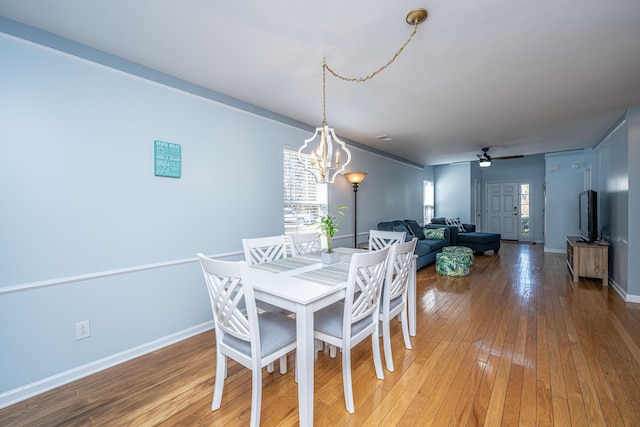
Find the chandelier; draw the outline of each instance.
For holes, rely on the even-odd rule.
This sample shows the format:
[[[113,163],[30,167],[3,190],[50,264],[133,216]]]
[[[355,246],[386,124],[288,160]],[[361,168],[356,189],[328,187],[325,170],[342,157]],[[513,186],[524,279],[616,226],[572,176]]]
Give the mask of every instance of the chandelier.
[[[417,31],[419,24],[425,21],[428,15],[426,9],[419,8],[410,11],[406,17],[406,22],[414,27],[413,32],[401,47],[387,63],[366,77],[355,78],[345,77],[339,74],[327,65],[325,57],[322,61],[322,84],[323,118],[321,127],[317,127],[313,136],[305,141],[298,151],[298,159],[305,169],[312,173],[317,183],[334,183],[336,175],[342,173],[351,160],[351,154],[345,143],[336,136],[334,129],[328,126],[326,118],[326,70],[337,78],[345,81],[361,83],[371,79],[392,64],[409,43]],[[318,138],[317,144],[312,143]]]

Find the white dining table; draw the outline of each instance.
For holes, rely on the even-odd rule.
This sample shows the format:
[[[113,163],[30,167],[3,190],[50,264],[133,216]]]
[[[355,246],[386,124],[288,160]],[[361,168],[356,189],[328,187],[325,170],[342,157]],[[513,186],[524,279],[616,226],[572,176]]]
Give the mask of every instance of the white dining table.
[[[263,301],[294,312],[296,316],[297,340],[299,422],[300,426],[313,426],[314,413],[314,313],[319,310],[345,297],[347,276],[351,255],[364,250],[345,248],[335,248],[336,252],[340,253],[341,259],[337,265],[323,265],[318,254],[285,259],[252,266],[249,269],[256,299]],[[410,334],[415,336],[415,309],[416,305],[415,276],[415,262],[409,282],[408,303]]]

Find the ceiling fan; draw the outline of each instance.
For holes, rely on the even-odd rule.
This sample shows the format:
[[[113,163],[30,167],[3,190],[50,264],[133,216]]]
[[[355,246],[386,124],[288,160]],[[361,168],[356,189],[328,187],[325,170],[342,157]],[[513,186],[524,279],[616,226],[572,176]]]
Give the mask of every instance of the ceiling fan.
[[[515,155],[509,156],[493,157],[488,154],[489,147],[484,147],[486,148],[482,148],[483,154],[477,154],[479,161],[479,167],[486,167],[491,166],[493,160],[502,160],[520,158],[525,157],[522,155]]]

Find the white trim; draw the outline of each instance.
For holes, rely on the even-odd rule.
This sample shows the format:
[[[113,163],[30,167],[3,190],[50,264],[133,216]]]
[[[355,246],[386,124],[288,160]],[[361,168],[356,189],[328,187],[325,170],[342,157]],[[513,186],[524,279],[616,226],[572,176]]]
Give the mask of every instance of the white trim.
[[[609,283],[613,288],[621,297],[625,302],[636,303],[640,303],[640,295],[630,295],[614,280],[610,277],[609,278]]]
[[[214,328],[214,322],[212,320],[173,334],[95,361],[71,369],[14,389],[8,391],[0,394],[0,409],[1,409],[29,398],[109,368],[176,343]]]
[[[118,275],[138,272],[148,270],[198,262],[198,257],[189,258],[131,267],[119,269],[66,277],[28,283],[5,287],[0,287],[0,295],[18,292],[22,292],[35,289],[62,285],[76,282],[85,281],[108,277]],[[235,252],[231,252],[213,255],[212,258],[223,258],[231,256],[244,255],[240,250]]]
[[[566,254],[566,249],[560,249],[550,248],[546,246],[544,248],[544,252],[549,253],[559,253]]]
[[[640,303],[640,295],[628,295],[628,293],[625,299],[626,302],[636,303]]]

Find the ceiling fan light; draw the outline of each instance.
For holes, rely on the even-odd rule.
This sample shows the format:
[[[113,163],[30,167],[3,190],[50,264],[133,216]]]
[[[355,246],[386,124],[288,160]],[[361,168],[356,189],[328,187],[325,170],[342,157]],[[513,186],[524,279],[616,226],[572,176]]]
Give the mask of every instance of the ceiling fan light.
[[[491,166],[492,163],[491,160],[487,159],[481,159],[479,162],[479,166],[482,167],[487,167]]]

